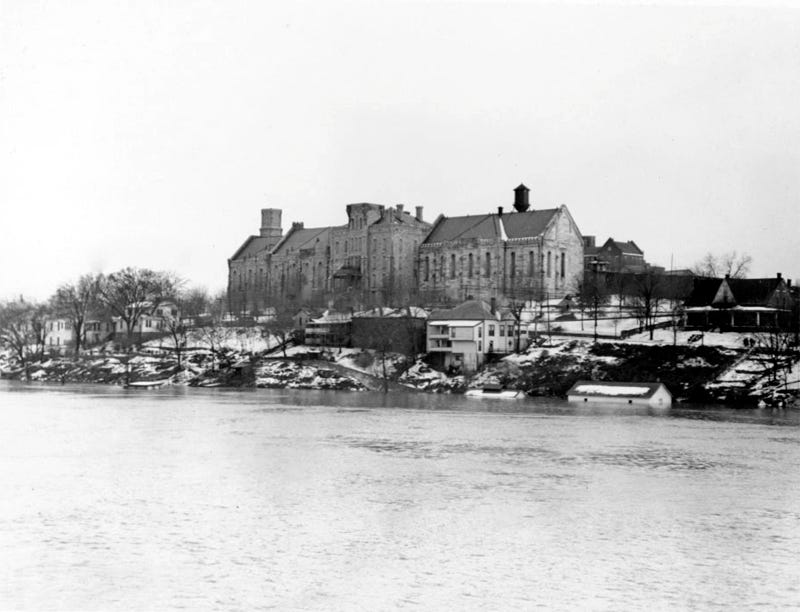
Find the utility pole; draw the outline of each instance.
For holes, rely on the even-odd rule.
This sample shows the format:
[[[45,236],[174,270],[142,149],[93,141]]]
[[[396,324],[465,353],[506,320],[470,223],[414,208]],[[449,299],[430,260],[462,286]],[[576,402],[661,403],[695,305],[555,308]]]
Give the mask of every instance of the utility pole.
[[[593,272],[593,285],[592,289],[593,299],[594,335],[594,344],[597,344],[598,338],[597,326],[598,318],[598,308],[599,304],[598,287],[598,278],[597,274],[600,263],[596,257],[590,262]]]

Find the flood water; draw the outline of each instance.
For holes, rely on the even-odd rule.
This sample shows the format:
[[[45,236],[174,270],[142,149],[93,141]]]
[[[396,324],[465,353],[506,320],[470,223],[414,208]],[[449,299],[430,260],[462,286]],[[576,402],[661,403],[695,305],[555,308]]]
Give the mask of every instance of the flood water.
[[[787,609],[800,607],[800,418],[796,413],[678,410],[662,413],[575,409],[561,401],[474,400],[462,397],[317,392],[192,390],[127,391],[108,387],[29,386],[0,382],[0,609],[150,610],[154,609],[277,610],[496,610]]]

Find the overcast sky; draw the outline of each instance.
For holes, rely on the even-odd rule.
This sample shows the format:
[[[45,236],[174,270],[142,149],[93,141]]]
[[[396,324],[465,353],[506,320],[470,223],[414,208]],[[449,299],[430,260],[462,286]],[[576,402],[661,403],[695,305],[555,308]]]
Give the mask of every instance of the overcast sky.
[[[308,227],[345,223],[347,202],[423,205],[425,217],[491,212],[514,201],[512,190],[520,181],[529,186],[534,209],[566,204],[583,234],[636,241],[652,264],[687,268],[707,253],[736,250],[753,256],[752,276],[800,276],[800,15],[797,5],[718,6],[465,2],[342,2],[62,1],[0,0],[0,298],[21,294],[43,300],[61,284],[89,271],[111,271],[128,265],[170,270],[212,290],[226,286],[227,261],[248,235],[258,233],[260,207],[283,208],[284,228],[299,220]]]

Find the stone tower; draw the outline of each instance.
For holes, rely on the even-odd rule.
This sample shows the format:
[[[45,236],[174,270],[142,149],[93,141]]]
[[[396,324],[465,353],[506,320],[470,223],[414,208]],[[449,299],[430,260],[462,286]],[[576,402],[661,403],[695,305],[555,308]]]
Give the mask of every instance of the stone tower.
[[[261,220],[260,237],[269,238],[267,248],[270,249],[277,245],[282,236],[281,219],[282,212],[281,209],[266,208],[261,210]]]

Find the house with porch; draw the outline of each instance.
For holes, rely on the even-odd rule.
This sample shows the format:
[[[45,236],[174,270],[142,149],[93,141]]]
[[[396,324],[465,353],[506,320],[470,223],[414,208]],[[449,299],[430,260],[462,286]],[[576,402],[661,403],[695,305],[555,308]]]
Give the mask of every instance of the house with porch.
[[[760,331],[772,329],[789,328],[793,314],[796,310],[796,302],[791,289],[791,281],[786,281],[779,272],[776,277],[756,279],[714,278],[695,278],[692,291],[685,303],[685,327],[689,329],[718,329],[722,331]]]

